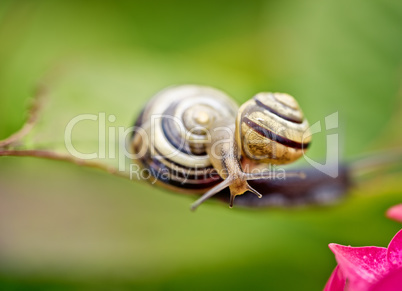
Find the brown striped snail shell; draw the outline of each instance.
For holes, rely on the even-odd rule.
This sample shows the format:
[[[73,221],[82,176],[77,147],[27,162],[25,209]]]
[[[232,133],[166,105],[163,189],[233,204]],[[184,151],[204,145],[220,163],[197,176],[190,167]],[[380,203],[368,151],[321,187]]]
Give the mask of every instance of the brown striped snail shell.
[[[309,125],[302,112],[296,100],[290,95],[283,93],[269,93],[263,92],[256,95],[250,100],[246,102],[240,107],[236,122],[237,130],[236,129],[238,143],[242,145],[242,157],[252,163],[285,164],[293,162],[302,156],[304,151],[308,148],[311,140],[311,136],[308,131]]]
[[[226,94],[213,88],[188,85],[166,88],[154,96],[145,106],[136,122],[132,145],[133,152],[138,156],[137,162],[150,171],[153,177],[157,178],[161,185],[182,192],[189,192],[202,193],[219,183],[221,179],[215,171],[205,150],[206,135],[207,131],[202,129],[207,129],[213,121],[219,118],[235,119],[238,107]],[[138,128],[145,130],[146,138],[141,133]]]
[[[250,191],[260,197],[262,195],[248,185],[247,180],[272,178],[272,174],[267,172],[251,173],[254,168],[266,167],[268,163],[281,164],[293,162],[301,156],[310,143],[310,134],[308,134],[308,124],[294,98],[289,95],[281,93],[260,93],[239,108],[229,96],[214,88],[195,85],[183,85],[165,89],[154,96],[147,104],[136,121],[131,147],[136,157],[135,161],[150,172],[160,185],[178,191],[188,193],[206,193],[193,204],[193,209],[207,199],[228,186],[231,192],[231,207],[235,196]],[[242,171],[246,164],[248,172]]]

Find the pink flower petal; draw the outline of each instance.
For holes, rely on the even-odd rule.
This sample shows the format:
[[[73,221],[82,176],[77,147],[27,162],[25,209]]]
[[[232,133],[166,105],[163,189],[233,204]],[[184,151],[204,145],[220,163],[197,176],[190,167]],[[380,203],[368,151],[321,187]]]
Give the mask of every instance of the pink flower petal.
[[[387,259],[388,261],[393,267],[398,268],[402,267],[402,230],[400,230],[393,238],[390,243],[387,250]]]
[[[346,281],[345,280],[341,272],[338,265],[333,271],[325,286],[324,291],[342,291],[344,290]]]
[[[391,219],[402,223],[402,204],[398,204],[388,209],[386,213],[386,216]]]
[[[380,247],[356,247],[344,246],[336,244],[330,244],[329,246],[335,255],[337,261],[340,269],[345,279],[347,280],[350,290],[361,291],[369,289],[370,285],[376,282],[380,279],[389,271],[389,267],[387,259],[387,249]]]
[[[383,279],[379,280],[379,282],[375,283],[370,291],[398,291],[402,290],[402,268],[399,268],[387,274]]]

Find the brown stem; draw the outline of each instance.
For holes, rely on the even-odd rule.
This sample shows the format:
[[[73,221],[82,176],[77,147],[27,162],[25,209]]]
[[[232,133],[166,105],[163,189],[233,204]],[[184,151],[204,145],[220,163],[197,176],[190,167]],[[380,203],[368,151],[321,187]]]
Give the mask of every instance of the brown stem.
[[[57,160],[69,162],[76,164],[80,166],[84,166],[94,168],[96,168],[114,175],[125,178],[130,178],[128,173],[120,171],[115,167],[110,166],[97,162],[79,159],[72,156],[49,151],[41,150],[4,150],[0,149],[0,156],[11,156],[30,157],[45,158],[43,159]]]

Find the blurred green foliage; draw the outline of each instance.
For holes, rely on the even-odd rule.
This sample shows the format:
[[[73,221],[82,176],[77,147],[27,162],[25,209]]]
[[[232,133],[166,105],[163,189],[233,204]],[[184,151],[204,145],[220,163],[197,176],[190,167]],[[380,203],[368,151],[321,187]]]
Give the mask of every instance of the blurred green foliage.
[[[221,88],[241,103],[260,91],[286,91],[297,98],[310,122],[322,121],[326,115],[339,111],[346,159],[365,151],[392,146],[400,139],[400,125],[389,122],[401,103],[400,90],[402,50],[402,2],[398,1],[248,1],[186,1],[148,2],[126,1],[103,2],[91,1],[3,1],[0,7],[0,140],[21,128],[26,116],[26,109],[35,88],[45,75],[55,71],[45,81],[50,90],[46,124],[38,129],[32,142],[40,147],[53,146],[59,151],[63,135],[59,130],[73,113],[95,113],[102,111],[116,115],[119,125],[129,125],[152,94],[171,84],[196,83]],[[43,161],[31,158],[0,158],[0,289],[127,289],[138,287],[145,289],[226,289],[321,290],[336,262],[326,245],[331,242],[356,245],[386,245],[401,226],[384,218],[386,208],[401,201],[400,176],[376,177],[362,185],[341,205],[323,208],[252,210],[227,209],[226,205],[210,202],[193,214],[187,209],[193,198],[113,177],[104,173],[54,161]],[[325,134],[318,134],[308,155],[316,159],[325,156]],[[81,139],[94,134],[81,132]]]

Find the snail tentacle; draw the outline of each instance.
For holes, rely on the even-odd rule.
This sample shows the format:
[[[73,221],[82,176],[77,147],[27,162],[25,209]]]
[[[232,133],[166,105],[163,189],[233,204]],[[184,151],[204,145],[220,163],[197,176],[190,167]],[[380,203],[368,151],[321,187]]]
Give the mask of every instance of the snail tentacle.
[[[197,209],[200,204],[202,204],[202,203],[218,193],[222,190],[228,187],[232,182],[233,181],[229,178],[227,179],[226,179],[219,184],[214,187],[204,194],[197,200],[191,205],[191,210],[193,211]]]

